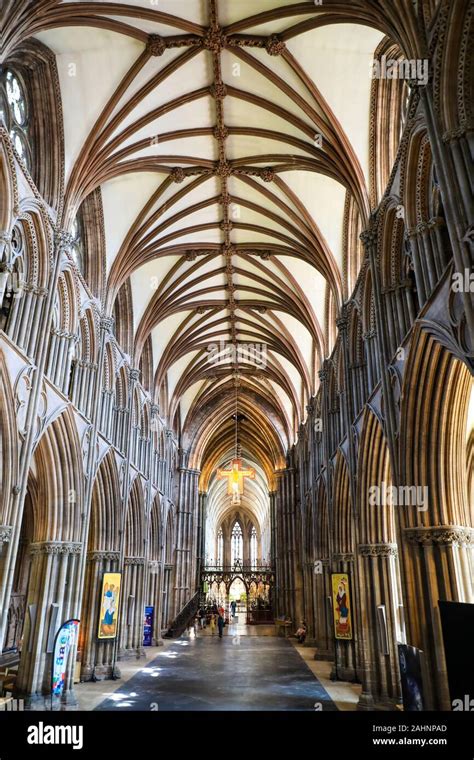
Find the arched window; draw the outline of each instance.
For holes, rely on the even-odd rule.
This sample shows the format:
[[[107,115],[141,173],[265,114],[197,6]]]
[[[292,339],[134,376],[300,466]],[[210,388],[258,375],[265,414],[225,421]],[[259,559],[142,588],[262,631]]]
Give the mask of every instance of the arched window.
[[[243,562],[243,535],[242,530],[240,525],[237,521],[233,528],[231,536],[231,564],[233,565],[237,562]]]
[[[250,550],[251,564],[252,568],[256,568],[257,564],[257,534],[255,526],[252,527],[250,542]]]
[[[217,534],[217,566],[222,568],[223,562],[223,553],[224,545],[223,532],[221,527]]]
[[[29,170],[31,170],[32,156],[29,135],[29,111],[24,87],[19,75],[12,68],[6,68],[0,73],[0,117],[8,131],[16,151]]]

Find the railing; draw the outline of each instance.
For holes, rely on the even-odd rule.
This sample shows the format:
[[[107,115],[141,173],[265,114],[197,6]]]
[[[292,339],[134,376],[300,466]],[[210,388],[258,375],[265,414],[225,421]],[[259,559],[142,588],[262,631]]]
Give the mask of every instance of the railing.
[[[202,570],[202,573],[214,572],[219,573],[229,573],[234,575],[241,573],[247,574],[264,573],[270,573],[274,572],[274,568],[271,564],[264,562],[259,562],[244,564],[237,562],[232,565],[225,565],[213,563],[214,564],[205,565]]]
[[[198,590],[178,614],[165,635],[165,638],[178,638],[188,626],[191,620],[193,619],[197,612],[200,600],[200,593]]]

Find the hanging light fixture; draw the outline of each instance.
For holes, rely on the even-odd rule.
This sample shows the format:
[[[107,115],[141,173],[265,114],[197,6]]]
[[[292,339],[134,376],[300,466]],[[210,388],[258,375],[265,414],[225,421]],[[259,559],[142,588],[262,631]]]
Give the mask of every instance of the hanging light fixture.
[[[235,414],[235,442],[234,440],[235,450],[234,457],[230,464],[230,470],[218,468],[217,475],[217,480],[227,479],[228,483],[227,493],[232,497],[231,502],[232,505],[241,505],[241,496],[244,492],[244,478],[247,477],[251,479],[255,479],[255,468],[243,468],[243,462],[240,456],[240,450],[238,439],[238,386],[236,383]]]

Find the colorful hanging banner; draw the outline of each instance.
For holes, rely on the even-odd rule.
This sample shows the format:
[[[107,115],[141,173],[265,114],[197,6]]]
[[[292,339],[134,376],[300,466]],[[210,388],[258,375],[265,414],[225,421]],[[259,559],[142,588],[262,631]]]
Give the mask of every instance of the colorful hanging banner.
[[[117,624],[121,578],[121,573],[105,573],[103,577],[100,609],[98,639],[112,639],[116,637],[117,633]]]
[[[350,597],[349,578],[347,573],[332,574],[332,588],[333,608],[335,639],[352,640],[352,635],[351,601]]]
[[[53,695],[60,695],[63,691],[66,680],[66,673],[69,654],[75,643],[79,624],[79,619],[71,619],[64,622],[56,634],[53,653],[51,686]]]

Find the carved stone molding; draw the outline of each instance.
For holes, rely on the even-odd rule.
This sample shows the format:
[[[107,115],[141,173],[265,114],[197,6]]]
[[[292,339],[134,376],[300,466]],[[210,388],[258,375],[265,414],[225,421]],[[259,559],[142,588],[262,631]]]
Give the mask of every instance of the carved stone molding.
[[[204,48],[214,53],[219,53],[221,49],[227,47],[227,37],[219,27],[215,29],[209,29],[202,41],[202,44]]]
[[[101,318],[100,323],[100,327],[107,332],[112,332],[114,327],[115,321],[113,317],[105,316]]]
[[[398,548],[396,543],[376,543],[374,544],[360,544],[358,547],[358,552],[360,556],[377,557],[394,557],[398,556]]]
[[[6,525],[0,525],[0,543],[8,543],[10,540],[13,528],[12,526]]]
[[[164,39],[160,35],[156,34],[150,34],[148,38],[146,49],[153,56],[161,56],[166,51],[167,45]]]
[[[227,88],[225,84],[221,82],[218,82],[210,86],[209,91],[210,95],[217,100],[221,100],[227,96]]]
[[[124,564],[127,566],[142,566],[146,564],[146,561],[144,557],[125,557],[124,560]]]
[[[116,551],[92,551],[87,554],[87,561],[90,562],[114,561],[118,562],[120,559],[120,552]]]
[[[221,125],[215,127],[213,131],[214,137],[218,140],[225,140],[227,139],[229,135],[229,131],[225,125],[221,124]]]
[[[451,130],[445,132],[442,137],[443,142],[448,143],[458,140],[466,136],[467,132],[472,131],[474,125],[466,123]]]
[[[73,244],[73,238],[70,232],[63,230],[57,230],[54,235],[54,241],[56,249],[60,252],[69,252],[69,251]]]
[[[31,544],[30,551],[31,555],[37,555],[41,554],[52,555],[80,555],[82,551],[82,543],[76,542],[46,541]]]
[[[354,562],[354,554],[352,553],[336,553],[335,555],[334,553],[332,558],[334,562]]]
[[[267,53],[272,56],[277,56],[281,55],[285,52],[286,48],[285,42],[279,39],[278,35],[271,35],[267,40],[265,46]]]
[[[184,181],[186,175],[184,169],[181,167],[175,167],[171,170],[170,175],[169,175],[173,182],[178,183],[180,183]]]
[[[367,249],[370,245],[375,245],[377,241],[377,232],[376,228],[369,228],[361,233],[359,237],[362,242]]]
[[[349,316],[347,307],[344,303],[342,306],[338,316],[336,318],[336,325],[340,331],[347,331],[348,326],[349,322]]]
[[[404,534],[408,542],[412,544],[425,546],[442,545],[474,546],[474,528],[459,526],[435,526],[431,527],[405,528]]]

